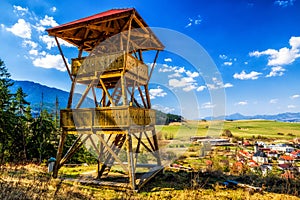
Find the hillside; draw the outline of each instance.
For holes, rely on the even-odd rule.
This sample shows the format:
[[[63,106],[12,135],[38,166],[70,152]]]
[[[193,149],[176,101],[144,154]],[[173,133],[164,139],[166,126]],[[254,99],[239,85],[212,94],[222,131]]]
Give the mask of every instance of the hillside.
[[[56,97],[58,98],[59,106],[59,108],[66,108],[68,100],[69,94],[70,93],[59,89],[50,87],[29,81],[14,81],[14,85],[10,88],[13,93],[16,92],[20,86],[27,95],[26,100],[31,103],[32,110],[38,112],[39,110],[40,112],[42,100],[43,102],[43,109],[47,109],[50,112],[54,112],[55,108]],[[84,102],[83,106],[94,106],[94,103],[92,99],[88,99]],[[77,102],[81,96],[80,94],[75,94],[74,97],[74,101]]]

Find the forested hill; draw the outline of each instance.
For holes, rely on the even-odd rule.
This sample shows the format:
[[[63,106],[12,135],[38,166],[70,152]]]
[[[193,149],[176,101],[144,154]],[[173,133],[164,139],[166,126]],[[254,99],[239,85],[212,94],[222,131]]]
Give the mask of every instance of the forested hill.
[[[14,94],[20,86],[27,95],[26,99],[31,105],[33,111],[37,111],[41,110],[41,106],[49,112],[54,112],[55,108],[56,97],[58,98],[59,106],[59,108],[66,108],[66,107],[68,100],[69,92],[64,91],[56,88],[52,88],[38,83],[27,81],[14,81],[14,84],[10,89]],[[94,104],[92,100],[88,98],[86,102],[85,100],[85,105],[88,105],[93,106]],[[75,93],[74,97],[74,101],[78,101],[81,95]]]

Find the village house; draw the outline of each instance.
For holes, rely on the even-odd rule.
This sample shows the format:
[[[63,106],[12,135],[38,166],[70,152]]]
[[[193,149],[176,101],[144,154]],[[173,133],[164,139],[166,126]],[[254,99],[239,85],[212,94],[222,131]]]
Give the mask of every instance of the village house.
[[[277,158],[281,155],[276,151],[272,150],[272,151],[267,152],[267,157],[272,158]]]
[[[277,144],[273,145],[270,145],[267,147],[274,151],[277,151],[283,153],[290,153],[294,151],[295,149],[293,147],[289,146],[286,144]]]
[[[296,150],[296,151],[291,152],[289,155],[295,159],[300,159],[300,150]]]
[[[278,164],[290,164],[294,163],[294,158],[291,156],[287,155],[283,155],[281,156],[280,156],[278,160]]]
[[[254,161],[261,164],[268,163],[268,158],[266,154],[266,153],[263,152],[259,150],[255,153],[254,154],[252,158]]]

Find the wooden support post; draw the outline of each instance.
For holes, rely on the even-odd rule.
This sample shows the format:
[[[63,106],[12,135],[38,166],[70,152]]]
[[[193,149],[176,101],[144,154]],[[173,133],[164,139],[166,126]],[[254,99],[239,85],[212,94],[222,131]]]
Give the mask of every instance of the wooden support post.
[[[106,94],[103,88],[102,91],[102,96],[101,103],[102,107],[105,107],[106,105]]]
[[[88,93],[93,86],[93,85],[95,81],[95,80],[96,79],[92,80],[90,84],[89,84],[84,92],[81,97],[76,107],[76,109],[80,108],[80,107],[82,104]]]
[[[66,136],[67,134],[63,131],[62,131],[59,142],[58,149],[56,157],[56,161],[53,171],[53,177],[56,178],[57,178],[58,174],[58,171],[60,167],[60,164],[59,164],[61,160],[62,156],[63,147],[65,142]]]
[[[148,84],[151,78],[154,68],[156,64],[157,59],[159,54],[159,49],[156,53],[154,60],[152,64],[152,65],[149,77],[147,83]]]
[[[105,141],[103,138],[98,136],[98,137],[100,141],[104,146],[106,149],[112,156],[120,165],[125,171],[126,172],[128,172],[128,170],[118,156]]]
[[[144,97],[143,93],[140,87],[141,86],[138,86],[138,90],[143,103],[144,108],[148,108],[147,107]]]
[[[106,95],[113,106],[115,106],[115,105],[112,98],[109,93],[102,79],[100,78],[99,80],[102,87],[106,94]]]
[[[92,88],[93,96],[94,97],[95,107],[98,107],[98,103],[95,90],[93,86]]]
[[[122,72],[121,78],[121,82],[122,94],[123,104],[124,106],[128,105],[127,96],[126,86],[125,77],[123,73]]]
[[[72,105],[73,97],[76,83],[74,80],[71,85],[71,87],[68,100],[67,108],[70,109]]]
[[[137,138],[138,142],[136,149],[135,156],[136,154],[135,159],[135,166],[137,166],[138,155],[140,152],[140,146],[142,138],[142,133],[141,131],[138,140]]]
[[[132,190],[136,190],[135,175],[135,171],[136,171],[135,169],[133,156],[132,147],[132,142],[131,133],[128,132],[126,136],[127,150],[128,167],[129,171],[129,183]]]
[[[66,68],[70,78],[73,83],[73,78],[71,74],[70,70],[66,61],[63,53],[57,38],[55,35],[55,40],[61,55]]]
[[[148,88],[148,84],[146,85],[144,85],[145,94],[147,102],[147,108],[150,109],[151,109],[151,105],[150,96]]]
[[[155,127],[153,131],[152,129],[152,135],[154,143],[155,149],[156,151],[155,152],[157,160],[157,164],[160,166],[161,165],[161,161],[160,157],[159,148],[157,135],[155,129]]]
[[[152,144],[151,140],[147,134],[146,130],[144,133],[147,139],[147,140],[153,151],[153,152],[156,151],[155,145]],[[152,139],[153,139],[153,138],[152,137]]]

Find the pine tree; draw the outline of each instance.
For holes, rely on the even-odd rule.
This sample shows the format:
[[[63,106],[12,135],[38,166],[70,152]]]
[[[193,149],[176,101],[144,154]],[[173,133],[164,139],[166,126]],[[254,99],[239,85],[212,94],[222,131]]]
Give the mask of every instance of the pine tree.
[[[16,93],[13,98],[11,108],[15,114],[14,119],[15,119],[14,123],[15,125],[13,130],[12,141],[13,139],[13,144],[10,151],[12,156],[19,159],[14,161],[18,162],[23,161],[27,159],[27,155],[26,146],[27,146],[26,139],[29,133],[29,129],[28,125],[30,118],[28,118],[30,114],[30,110],[27,109],[27,106],[29,106],[29,101],[28,103],[25,99],[27,95],[23,92],[22,88],[18,88],[17,92]]]
[[[13,85],[12,81],[10,79],[10,74],[9,74],[5,65],[3,61],[0,58],[0,163],[2,163],[5,161],[7,155],[9,155],[9,151],[11,131],[14,126],[13,123],[14,114],[11,110],[11,103],[12,95],[9,89],[9,87]]]

